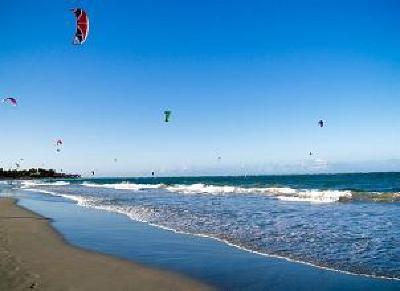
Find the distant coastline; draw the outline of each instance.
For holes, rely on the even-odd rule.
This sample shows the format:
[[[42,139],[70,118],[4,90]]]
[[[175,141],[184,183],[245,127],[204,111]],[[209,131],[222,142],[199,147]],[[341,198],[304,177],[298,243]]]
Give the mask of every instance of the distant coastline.
[[[70,174],[58,172],[54,169],[34,168],[23,170],[9,169],[11,170],[5,170],[2,168],[0,168],[0,180],[8,180],[13,179],[11,180],[26,179],[32,179],[55,178],[80,178],[81,176],[77,174]]]

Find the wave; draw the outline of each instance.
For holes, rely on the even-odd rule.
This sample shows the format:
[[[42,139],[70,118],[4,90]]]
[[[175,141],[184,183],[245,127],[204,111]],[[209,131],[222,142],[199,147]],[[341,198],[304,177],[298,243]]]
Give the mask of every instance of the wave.
[[[85,182],[80,185],[87,187],[98,188],[103,188],[119,190],[128,190],[139,191],[151,189],[158,189],[162,188],[165,184],[134,184],[125,182],[113,184],[98,184],[86,182]]]
[[[65,186],[70,185],[70,183],[65,181],[48,182],[34,181],[24,181],[20,184],[22,184],[22,188],[32,187],[41,186]]]
[[[172,193],[193,194],[221,195],[238,194],[259,194],[264,195],[287,202],[331,203],[337,202],[354,201],[392,202],[400,202],[400,192],[365,192],[350,190],[339,190],[329,189],[325,190],[317,189],[298,189],[287,187],[247,187],[224,185],[215,185],[199,183],[193,184],[175,184],[171,185],[163,184],[139,184],[126,182],[105,184],[101,184],[90,182],[82,182],[81,186],[94,188],[98,188],[133,191],[135,192],[142,191],[149,191],[156,190],[167,191]],[[23,181],[21,188],[28,188],[42,186],[67,186],[71,183],[64,181],[49,182],[33,181]]]
[[[31,188],[25,188],[22,190],[52,195],[53,196],[65,198],[74,201],[78,205],[84,207],[99,209],[122,214],[126,215],[133,220],[144,222],[148,222],[144,217],[150,217],[145,215],[145,213],[150,213],[150,211],[143,207],[123,205],[121,206],[117,205],[113,205],[101,204],[104,203],[109,203],[110,200],[105,198],[100,198],[88,196],[73,195],[69,194],[55,192],[41,189]]]
[[[208,194],[212,195],[235,194],[262,194],[286,201],[319,202],[336,202],[345,199],[351,199],[352,195],[352,192],[348,190],[339,190],[295,189],[287,187],[249,187],[251,188],[222,185],[211,185],[199,183],[187,185],[183,184],[168,185],[162,184],[138,184],[123,182],[124,183],[106,184],[98,184],[85,182],[80,185],[87,187],[104,188],[120,190],[143,191],[147,190],[160,189],[170,192],[188,194]]]
[[[345,199],[351,199],[352,195],[351,191],[327,190],[318,190],[314,189],[310,190],[302,189],[295,189],[287,187],[252,187],[248,188],[244,187],[221,185],[211,185],[199,183],[186,185],[182,184],[169,185],[161,184],[138,184],[125,182],[109,184],[100,184],[85,182],[80,186],[95,188],[100,188],[120,190],[138,191],[157,190],[157,189],[175,193],[192,194],[206,194],[213,195],[236,194],[261,194],[277,198],[277,199],[285,201],[302,202],[312,202],[316,203],[323,202],[336,202]],[[34,181],[23,181],[21,188],[27,188],[43,186],[66,186],[71,184],[65,181],[48,182]]]
[[[342,201],[348,199],[352,199],[352,192],[349,190],[326,190],[322,191],[318,190],[306,190],[298,192],[295,196],[278,196],[277,198],[284,201],[293,201],[321,203],[326,203]]]
[[[365,201],[384,202],[400,202],[400,192],[354,192],[356,191],[352,192],[352,200],[361,201]]]
[[[183,185],[174,185],[165,187],[166,190],[172,192],[184,193],[189,194],[193,193],[216,194],[233,194],[235,193],[240,194],[244,194],[248,193],[250,194],[255,193],[270,194],[268,195],[275,194],[295,194],[297,190],[295,189],[284,187],[253,187],[249,188],[233,186],[226,186],[212,185],[197,183],[199,184]]]
[[[62,197],[73,201],[77,203],[77,205],[85,207],[94,207],[96,203],[97,204],[106,201],[106,199],[85,196],[75,195],[65,194],[41,189],[33,188],[23,188],[24,191],[31,191],[33,192],[47,194],[58,197]]]

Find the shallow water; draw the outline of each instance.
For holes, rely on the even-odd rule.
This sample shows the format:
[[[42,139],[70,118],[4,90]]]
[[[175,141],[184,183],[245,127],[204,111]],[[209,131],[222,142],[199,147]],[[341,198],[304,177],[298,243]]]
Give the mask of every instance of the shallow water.
[[[73,245],[123,258],[152,267],[178,272],[207,283],[216,287],[221,290],[356,290],[400,290],[400,281],[395,280],[377,279],[364,276],[352,275],[317,268],[303,264],[289,262],[283,259],[273,258],[244,251],[227,245],[213,239],[185,234],[179,234],[143,223],[133,221],[125,215],[92,208],[80,207],[70,200],[65,198],[32,192],[13,191],[5,194],[19,197],[19,204],[46,217],[52,218],[52,225]]]
[[[400,173],[375,173],[369,174],[316,175],[304,176],[224,177],[166,178],[98,179],[51,183],[25,182],[20,186],[26,190],[42,191],[47,194],[60,196],[75,201],[80,205],[124,214],[133,220],[146,222],[184,233],[207,235],[245,249],[346,272],[380,277],[400,279],[400,221],[399,208]]]

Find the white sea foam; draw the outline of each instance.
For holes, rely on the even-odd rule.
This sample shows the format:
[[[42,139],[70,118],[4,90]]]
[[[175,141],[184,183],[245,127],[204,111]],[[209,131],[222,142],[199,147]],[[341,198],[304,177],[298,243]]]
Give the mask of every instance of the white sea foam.
[[[126,215],[133,220],[144,222],[148,222],[146,218],[148,218],[151,211],[145,208],[139,206],[119,205],[111,205],[101,204],[102,201],[103,203],[106,199],[99,198],[87,196],[73,195],[61,193],[45,190],[33,188],[23,188],[24,191],[29,191],[47,194],[54,196],[61,197],[74,201],[78,205],[84,207],[99,209],[122,214]]]
[[[90,202],[99,201],[101,200],[99,199],[88,197],[81,196],[77,195],[73,195],[58,193],[46,190],[33,188],[23,188],[23,190],[28,191],[36,192],[45,194],[49,194],[53,196],[62,197],[71,200],[75,201],[78,205],[83,206],[88,206],[86,207],[92,206],[90,203]]]
[[[285,187],[252,187],[248,188],[244,187],[228,186],[210,185],[204,184],[198,183],[200,184],[184,185],[176,185],[165,187],[165,189],[171,192],[188,193],[188,194],[193,193],[219,194],[237,193],[239,194],[252,193],[260,193],[269,195],[284,194],[294,194],[298,190],[294,189]]]
[[[166,187],[165,189],[171,192],[188,193],[186,194],[195,193],[203,193],[214,194],[229,193],[233,193],[237,192],[238,188],[231,186],[223,186],[207,185],[199,183],[200,184],[183,185],[179,185],[179,184]]]
[[[352,193],[348,190],[339,190],[297,189],[286,187],[249,187],[251,188],[222,185],[209,185],[200,183],[187,185],[182,184],[170,185],[168,186],[164,184],[142,184],[128,183],[102,184],[89,183],[85,182],[81,185],[88,187],[122,190],[141,191],[155,189],[162,189],[170,192],[188,194],[209,194],[213,195],[230,194],[261,194],[275,197],[279,200],[297,202],[311,202],[322,203],[336,202],[343,198],[352,198]]]
[[[130,190],[137,191],[149,189],[158,189],[163,187],[165,185],[161,184],[138,184],[123,182],[124,183],[106,184],[98,184],[86,182],[85,182],[80,185],[87,187],[98,188],[103,188],[121,190]]]
[[[294,189],[285,187],[271,187],[250,188],[231,186],[209,185],[200,183],[187,185],[183,184],[179,184],[173,185],[168,186],[164,184],[138,184],[123,182],[124,183],[106,184],[98,184],[85,182],[81,184],[83,186],[97,188],[104,188],[120,190],[132,190],[136,191],[150,189],[163,189],[170,192],[184,193],[189,194],[203,193],[212,194],[235,193],[244,193],[289,194],[293,194],[298,190]]]
[[[22,184],[22,188],[32,187],[41,186],[63,186],[70,185],[70,183],[65,181],[47,182],[48,183],[44,182],[31,180],[27,181],[24,181],[20,184]]]
[[[325,191],[317,190],[302,190],[304,191],[299,191],[293,196],[276,196],[280,200],[286,201],[303,202],[326,203],[337,202],[343,198],[351,199],[352,195],[351,191],[347,190],[340,191],[338,190],[323,190]]]

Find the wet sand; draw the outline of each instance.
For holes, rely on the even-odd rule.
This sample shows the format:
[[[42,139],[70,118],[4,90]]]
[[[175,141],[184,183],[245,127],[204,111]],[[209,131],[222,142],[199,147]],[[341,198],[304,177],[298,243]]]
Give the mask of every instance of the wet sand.
[[[70,245],[51,227],[49,220],[17,205],[15,199],[7,198],[0,198],[0,290],[25,290],[29,289],[44,290],[206,290],[211,288],[195,281],[173,273],[144,267],[121,259],[80,249]]]

